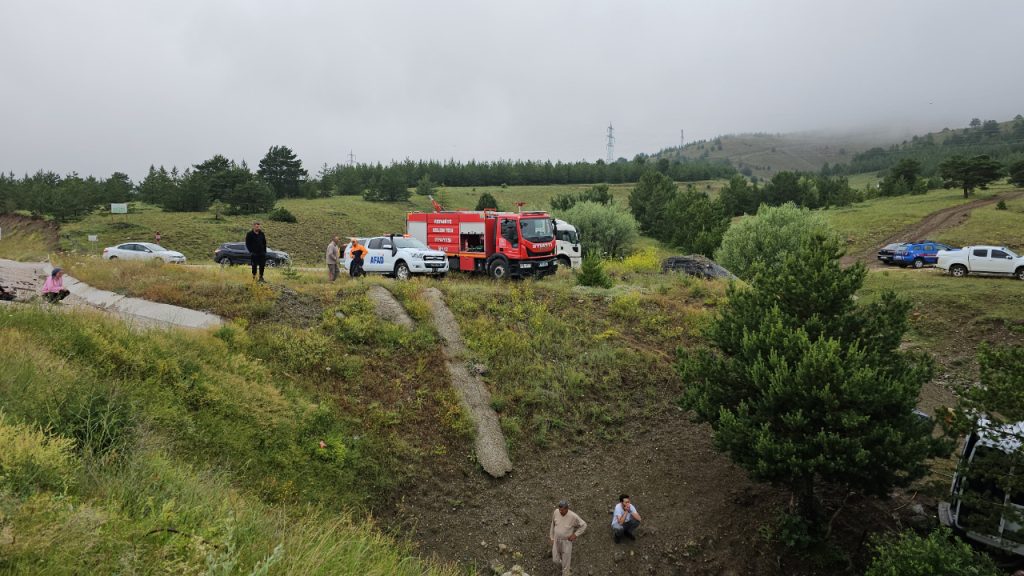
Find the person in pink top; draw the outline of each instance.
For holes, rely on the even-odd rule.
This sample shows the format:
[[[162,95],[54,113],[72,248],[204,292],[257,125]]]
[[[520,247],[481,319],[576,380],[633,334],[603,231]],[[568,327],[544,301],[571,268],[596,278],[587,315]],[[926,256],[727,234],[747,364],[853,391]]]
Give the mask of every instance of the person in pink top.
[[[63,270],[59,267],[55,267],[43,285],[42,292],[43,296],[48,302],[55,303],[61,301],[69,295],[69,291],[63,287]]]

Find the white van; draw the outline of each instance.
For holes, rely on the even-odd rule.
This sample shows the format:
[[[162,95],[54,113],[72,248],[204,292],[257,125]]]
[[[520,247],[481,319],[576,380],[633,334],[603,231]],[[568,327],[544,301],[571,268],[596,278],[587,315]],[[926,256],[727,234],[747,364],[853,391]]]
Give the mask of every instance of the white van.
[[[555,219],[556,235],[556,254],[559,267],[564,268],[578,268],[581,264],[582,253],[578,233],[575,227],[563,220]]]
[[[966,440],[952,484],[950,502],[939,502],[939,521],[967,539],[994,547],[1013,554],[1024,556],[1024,460],[1024,453],[1021,449],[1024,438],[1024,422],[1002,425],[996,425],[985,419],[980,419],[976,428]]]

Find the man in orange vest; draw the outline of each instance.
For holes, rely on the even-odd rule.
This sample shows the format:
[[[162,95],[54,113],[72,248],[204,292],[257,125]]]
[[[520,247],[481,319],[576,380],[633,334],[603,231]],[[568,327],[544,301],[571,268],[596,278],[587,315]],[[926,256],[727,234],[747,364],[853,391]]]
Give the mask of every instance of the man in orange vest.
[[[354,278],[366,274],[363,270],[363,261],[368,251],[366,247],[359,243],[358,238],[352,238],[350,251],[351,261],[349,267],[349,275]]]

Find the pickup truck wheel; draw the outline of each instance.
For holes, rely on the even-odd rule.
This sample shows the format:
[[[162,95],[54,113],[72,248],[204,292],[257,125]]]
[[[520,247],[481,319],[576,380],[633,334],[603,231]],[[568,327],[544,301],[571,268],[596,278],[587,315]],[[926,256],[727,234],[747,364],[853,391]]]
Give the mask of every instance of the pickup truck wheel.
[[[915,258],[913,262],[913,266],[915,269],[919,269],[924,267],[924,260],[921,258]]]
[[[496,259],[489,266],[488,272],[493,279],[503,279],[507,277],[509,272],[509,266],[508,262],[502,259]]]
[[[1024,281],[1024,266],[1018,268],[1015,272],[1015,276],[1020,280]]]
[[[962,265],[958,264],[950,267],[950,274],[954,277],[963,277],[967,275],[968,271],[966,267]]]
[[[395,265],[394,275],[397,280],[404,281],[409,280],[411,274],[408,265],[404,261],[400,261]]]

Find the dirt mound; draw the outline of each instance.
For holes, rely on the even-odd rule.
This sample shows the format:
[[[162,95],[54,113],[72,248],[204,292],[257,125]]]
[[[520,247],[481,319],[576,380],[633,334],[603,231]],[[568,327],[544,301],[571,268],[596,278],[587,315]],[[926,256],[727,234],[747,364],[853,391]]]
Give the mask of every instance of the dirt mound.
[[[994,204],[1002,200],[1010,200],[1024,195],[1024,191],[1016,191],[943,209],[930,214],[920,221],[879,242],[877,246],[869,249],[859,254],[847,254],[841,261],[842,265],[847,266],[857,261],[862,261],[870,267],[883,267],[882,263],[876,257],[879,247],[892,243],[916,241],[931,239],[939,231],[954,227],[964,223],[975,209]]]
[[[367,291],[367,295],[375,307],[376,312],[379,317],[410,330],[414,329],[414,323],[404,308],[386,288],[378,285],[372,285]]]
[[[497,415],[491,405],[491,395],[484,382],[469,369],[467,353],[457,322],[443,300],[441,292],[435,288],[430,288],[424,291],[424,295],[431,310],[437,329],[445,344],[446,363],[454,388],[459,391],[461,398],[476,426],[475,451],[477,460],[486,472],[495,478],[502,477],[513,469],[507,450],[505,438]]]

